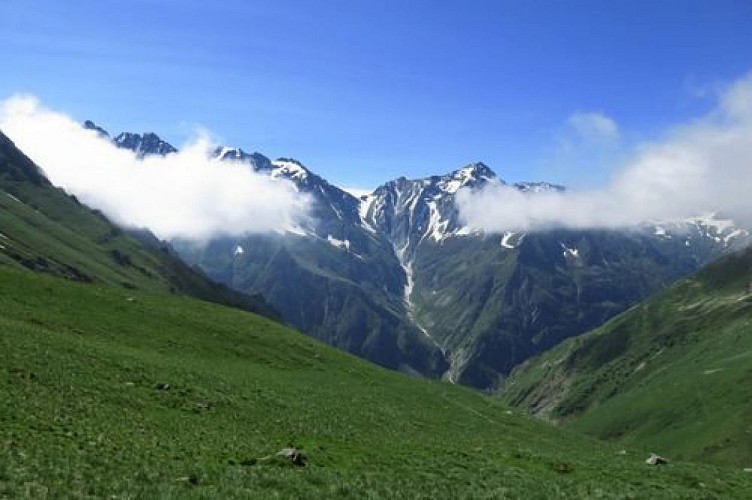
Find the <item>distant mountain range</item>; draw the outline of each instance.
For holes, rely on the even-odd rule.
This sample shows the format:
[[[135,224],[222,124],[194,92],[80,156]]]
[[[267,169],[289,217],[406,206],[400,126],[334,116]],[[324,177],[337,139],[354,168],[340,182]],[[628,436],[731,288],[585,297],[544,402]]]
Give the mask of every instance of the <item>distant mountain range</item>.
[[[441,176],[410,180],[402,177],[382,185],[369,195],[357,198],[316,175],[295,159],[275,160],[237,148],[220,147],[213,154],[218,158],[242,161],[257,172],[289,180],[313,199],[312,219],[298,226],[280,229],[276,234],[216,238],[204,244],[177,240],[170,242],[186,262],[200,267],[214,279],[243,292],[261,294],[292,325],[317,338],[385,366],[486,389],[496,388],[517,364],[560,343],[564,339],[584,333],[728,251],[748,243],[748,232],[712,215],[671,223],[647,223],[635,230],[553,230],[546,232],[490,234],[469,229],[461,223],[454,201],[459,188],[475,189],[500,180],[488,166],[478,162]],[[178,150],[154,134],[123,133],[115,137],[114,143],[140,155],[169,154]],[[565,188],[547,183],[519,183],[512,186],[529,194]],[[87,121],[86,126],[107,135],[104,130]]]

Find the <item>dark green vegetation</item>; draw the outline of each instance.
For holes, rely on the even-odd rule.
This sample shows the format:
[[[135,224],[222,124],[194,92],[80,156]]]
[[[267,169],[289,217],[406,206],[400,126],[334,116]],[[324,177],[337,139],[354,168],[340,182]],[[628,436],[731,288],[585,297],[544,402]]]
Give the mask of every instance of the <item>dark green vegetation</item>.
[[[39,168],[13,145],[11,141],[0,132],[0,263],[31,269],[78,281],[106,283],[123,287],[188,294],[199,298],[237,306],[245,309],[271,314],[261,297],[250,297],[213,282],[172,255],[168,249],[153,238],[151,242],[142,236],[144,242],[139,241],[111,223],[99,212],[93,211],[50,183]]]
[[[0,266],[0,497],[135,497],[139,498],[232,497],[552,498],[556,497],[683,498],[749,497],[752,493],[752,476],[743,472],[677,462],[661,467],[646,466],[644,449],[618,454],[618,449],[507,411],[498,402],[461,387],[410,378],[366,363],[256,315],[183,297],[66,281],[46,275]],[[281,458],[264,459],[291,444],[302,449],[309,463],[299,468]]]
[[[726,257],[651,299],[616,318],[594,332],[568,341],[517,369],[503,390],[503,401],[529,409],[539,415],[593,435],[631,445],[646,446],[672,457],[721,463],[742,467],[752,467],[752,249]]]
[[[330,231],[349,241],[353,252],[334,247],[324,239],[291,235],[256,235],[238,239],[220,238],[206,244],[196,245],[174,242],[185,261],[199,265],[209,276],[238,290],[261,293],[280,313],[285,322],[322,341],[391,369],[415,372],[434,377],[440,376],[447,367],[438,349],[408,320],[402,296],[404,277],[397,262],[389,252],[385,254],[383,242],[361,229],[353,232],[344,223],[340,229]],[[239,246],[245,250],[236,256],[234,250]]]
[[[453,368],[458,382],[481,388],[493,388],[521,362],[558,344],[565,339],[589,331],[653,293],[694,271],[708,260],[717,256],[721,250],[710,238],[694,241],[690,252],[681,239],[659,239],[643,232],[587,231],[562,230],[513,236],[514,248],[504,248],[499,243],[500,236],[449,239],[437,244],[425,241],[418,249],[413,267],[415,272],[415,288],[413,295],[418,320],[454,358]]]

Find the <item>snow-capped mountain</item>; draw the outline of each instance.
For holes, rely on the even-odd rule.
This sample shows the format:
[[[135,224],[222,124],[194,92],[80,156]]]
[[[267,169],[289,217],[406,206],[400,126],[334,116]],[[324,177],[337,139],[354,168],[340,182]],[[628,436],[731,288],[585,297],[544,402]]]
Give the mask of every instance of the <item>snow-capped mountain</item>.
[[[362,197],[360,212],[363,222],[373,230],[386,234],[399,254],[408,259],[415,247],[428,238],[437,242],[449,236],[466,231],[459,223],[457,210],[454,204],[454,196],[461,187],[478,188],[496,177],[495,173],[483,163],[476,163],[442,176],[435,176],[424,179],[410,180],[403,177],[387,183],[376,189],[372,194]]]
[[[238,289],[259,290],[275,304],[285,320],[308,334],[388,367],[436,377],[446,370],[447,364],[439,350],[410,320],[402,296],[407,280],[387,238],[362,223],[359,211],[360,200],[323,179],[294,159],[284,158],[272,160],[259,153],[248,153],[239,148],[221,147],[213,153],[219,159],[245,162],[257,172],[292,181],[300,191],[309,194],[313,202],[310,219],[299,227],[291,228],[277,235],[221,238],[204,245],[196,245],[189,242],[173,242],[186,260],[199,265],[212,276]]]
[[[710,215],[666,224],[646,224],[638,231],[588,231],[560,230],[537,233],[506,232],[499,235],[471,231],[460,222],[454,199],[459,188],[479,189],[489,182],[504,183],[485,164],[476,163],[445,175],[413,180],[401,178],[387,183],[361,199],[361,219],[375,232],[387,235],[407,277],[404,298],[410,319],[438,345],[451,363],[446,378],[481,387],[494,387],[515,365],[570,336],[587,331],[651,293],[699,267],[710,260],[749,241],[749,234],[729,221]],[[564,190],[562,186],[546,183],[517,183],[513,187],[529,194]]]
[[[634,231],[580,230],[556,230],[540,233],[485,234],[462,225],[454,200],[459,189],[478,189],[490,182],[505,183],[486,164],[474,163],[444,175],[410,180],[402,177],[387,183],[359,199],[333,185],[292,158],[272,160],[259,153],[248,153],[239,148],[221,147],[214,151],[215,158],[243,162],[259,173],[289,180],[313,199],[312,218],[305,224],[274,235],[218,238],[200,246],[183,240],[171,242],[186,261],[202,268],[211,277],[244,292],[261,293],[287,322],[309,334],[387,367],[434,376],[483,388],[493,388],[519,363],[573,335],[583,333],[713,259],[749,241],[748,233],[727,220],[711,215],[670,223],[651,222]],[[120,134],[118,144],[142,154],[168,154],[176,149],[152,134]],[[532,194],[565,188],[541,182],[513,184],[516,189]]]
[[[485,164],[477,162],[441,176],[434,176],[422,179],[408,180],[403,177],[385,184],[377,189],[371,194],[362,197],[360,209],[361,218],[372,230],[386,233],[400,254],[408,261],[421,243],[430,241],[436,244],[448,238],[469,236],[474,233],[461,222],[455,202],[455,196],[461,188],[479,189],[491,182],[506,184]],[[523,192],[534,194],[550,190],[560,191],[565,189],[561,186],[540,182],[538,183],[517,183],[512,186]],[[508,235],[507,242],[511,241]]]

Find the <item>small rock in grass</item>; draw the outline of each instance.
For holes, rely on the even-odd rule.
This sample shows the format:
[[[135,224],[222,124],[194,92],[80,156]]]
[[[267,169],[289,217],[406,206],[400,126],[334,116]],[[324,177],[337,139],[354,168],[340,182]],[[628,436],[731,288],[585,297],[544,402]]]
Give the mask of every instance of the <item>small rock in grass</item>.
[[[299,450],[295,448],[284,448],[275,455],[282,456],[290,460],[293,465],[300,466],[305,466],[307,460],[304,454]]]
[[[623,449],[619,451],[618,450],[617,455],[627,455],[627,451],[624,449]]]
[[[743,471],[748,473],[752,473],[752,468],[744,468]]]
[[[668,463],[668,459],[665,458],[658,455],[654,453],[652,453],[650,457],[646,460],[646,464],[651,465],[657,466],[658,465],[664,465]]]
[[[154,387],[158,390],[164,391],[168,391],[170,388],[170,384],[168,383],[159,383]]]

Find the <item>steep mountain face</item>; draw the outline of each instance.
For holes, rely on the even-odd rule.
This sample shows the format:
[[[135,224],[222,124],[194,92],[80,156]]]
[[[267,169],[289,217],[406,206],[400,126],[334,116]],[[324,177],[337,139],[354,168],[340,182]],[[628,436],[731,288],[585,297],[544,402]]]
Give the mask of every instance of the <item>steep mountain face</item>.
[[[289,323],[318,338],[383,365],[433,376],[442,375],[451,381],[489,389],[496,388],[516,365],[565,339],[585,332],[747,240],[748,235],[728,221],[707,217],[671,224],[648,224],[634,231],[579,231],[561,230],[528,234],[513,232],[496,235],[472,231],[462,224],[454,200],[459,189],[478,189],[490,182],[503,183],[489,167],[478,162],[445,175],[413,180],[397,178],[359,200],[326,181],[292,159],[271,160],[260,154],[224,147],[213,152],[217,158],[245,162],[254,170],[278,178],[288,179],[314,200],[311,220],[273,235],[215,239],[202,246],[187,242],[172,242],[187,262],[201,266],[210,276],[241,291],[262,293]],[[531,195],[565,188],[547,183],[520,183],[512,186]],[[147,154],[163,154],[153,140],[151,149],[130,148]]]
[[[292,181],[301,192],[309,194],[313,202],[309,219],[276,234],[218,238],[206,243],[175,240],[172,244],[187,262],[200,266],[209,276],[238,290],[249,293],[261,293],[288,323],[323,341],[390,368],[439,377],[448,367],[439,349],[410,321],[402,298],[406,278],[387,238],[362,224],[359,213],[360,201],[311,172],[295,160],[283,158],[273,161],[258,153],[250,154],[238,148],[219,148],[213,153],[219,159],[245,162],[255,171]],[[131,149],[141,154],[163,154],[162,140],[129,144]]]
[[[413,180],[399,179],[386,184],[364,198],[361,212],[365,221],[377,231],[388,235],[408,279],[405,296],[411,318],[448,356],[451,366],[447,374],[449,380],[484,388],[495,388],[518,363],[567,339],[593,328],[653,292],[671,283],[745,240],[747,235],[728,221],[700,218],[674,225],[649,225],[634,231],[582,231],[560,230],[529,234],[509,232],[499,235],[473,233],[460,223],[453,199],[460,188],[476,189],[489,182],[501,182],[485,164],[477,163],[441,177]],[[564,188],[546,183],[520,183],[513,187],[532,194]]]
[[[594,331],[570,340],[518,367],[507,381],[500,395],[506,402],[524,408],[541,417],[597,436],[631,445],[648,445],[678,458],[713,461],[745,468],[752,458],[749,425],[752,395],[749,382],[752,368],[752,250],[748,249],[724,257],[651,299],[631,309]]]
[[[167,245],[145,232],[137,240],[109,222],[101,213],[91,210],[50,183],[42,171],[14,145],[12,141],[0,132],[0,264],[25,268],[83,282],[105,283],[127,288],[180,293],[269,315],[274,313],[259,296],[252,297],[211,281],[198,270],[191,268],[174,255]]]

